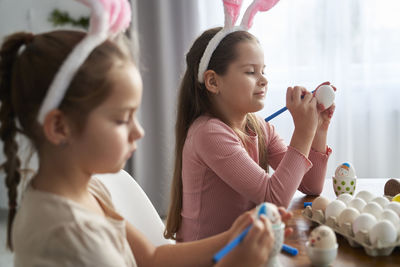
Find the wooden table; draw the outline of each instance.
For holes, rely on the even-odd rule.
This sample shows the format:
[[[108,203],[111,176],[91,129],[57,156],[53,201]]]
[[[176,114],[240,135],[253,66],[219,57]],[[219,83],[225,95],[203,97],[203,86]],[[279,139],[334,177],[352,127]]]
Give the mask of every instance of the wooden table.
[[[300,250],[297,256],[291,256],[285,253],[281,253],[279,257],[282,266],[312,266],[306,252],[305,244],[310,233],[317,225],[304,218],[301,213],[304,208],[304,202],[311,202],[317,197],[311,196],[307,196],[297,191],[288,210],[292,211],[294,215],[292,219],[287,224],[294,229],[294,233],[285,239],[285,243]],[[400,266],[400,247],[395,248],[390,256],[386,256],[374,257],[367,255],[362,247],[355,248],[351,247],[346,239],[339,235],[337,237],[339,246],[338,255],[332,266],[349,267],[384,266]],[[384,184],[389,179],[369,178],[358,178],[357,181],[356,193],[361,190],[367,190],[378,196],[383,196]],[[327,179],[325,183],[324,189],[321,195],[333,201],[336,197],[332,185],[332,179]]]

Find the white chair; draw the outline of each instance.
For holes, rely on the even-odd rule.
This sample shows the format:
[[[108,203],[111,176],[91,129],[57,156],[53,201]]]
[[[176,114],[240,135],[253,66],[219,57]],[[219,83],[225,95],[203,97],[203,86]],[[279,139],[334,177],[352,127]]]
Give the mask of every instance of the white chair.
[[[165,244],[173,244],[174,240],[165,239],[163,236],[165,226],[164,225],[156,210],[149,199],[146,194],[137,182],[133,178],[130,174],[123,170],[114,174],[97,174],[93,176],[97,177],[107,188],[111,195],[113,203],[117,211],[128,221],[146,236],[153,245],[157,246]]]

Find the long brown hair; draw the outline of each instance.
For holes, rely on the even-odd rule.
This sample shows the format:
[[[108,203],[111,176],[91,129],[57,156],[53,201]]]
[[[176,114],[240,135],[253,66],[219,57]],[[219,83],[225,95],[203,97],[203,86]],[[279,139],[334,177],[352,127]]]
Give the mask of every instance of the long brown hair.
[[[209,114],[220,119],[226,123],[213,109],[210,98],[211,94],[206,88],[204,83],[198,83],[197,76],[199,63],[206,47],[212,38],[222,28],[214,28],[206,31],[196,39],[186,56],[186,61],[187,67],[179,89],[177,118],[175,129],[176,133],[175,156],[175,161],[171,192],[171,201],[170,205],[164,233],[164,237],[175,239],[175,235],[180,228],[182,219],[181,215],[182,205],[182,154],[183,148],[189,128],[194,121],[200,116],[204,114]],[[214,52],[209,63],[208,69],[214,70],[219,75],[224,75],[228,68],[229,64],[233,62],[238,56],[235,48],[238,43],[245,41],[257,41],[255,37],[246,31],[237,31],[226,36],[220,43]],[[265,138],[261,123],[254,114],[249,113],[247,116],[247,127],[258,135],[259,153],[260,165],[267,171],[268,167],[266,151]],[[242,141],[245,147],[247,143],[246,139],[248,135],[237,129],[233,129]]]
[[[35,149],[39,150],[44,138],[41,127],[37,121],[37,114],[48,88],[61,64],[80,40],[86,35],[82,32],[72,31],[56,31],[37,35],[22,32],[10,35],[5,40],[0,51],[0,100],[1,104],[0,113],[0,137],[4,144],[5,161],[1,166],[6,175],[5,182],[8,189],[9,209],[7,231],[7,245],[9,249],[13,250],[11,234],[13,221],[17,211],[17,189],[21,179],[20,160],[17,154],[18,150],[18,145],[15,139],[18,132],[26,135]],[[134,62],[126,46],[119,42],[106,41],[95,49],[92,52],[76,73],[59,108],[66,116],[70,117],[79,133],[83,130],[89,112],[102,103],[110,92],[109,72],[114,66],[130,62]],[[20,127],[16,127],[18,120]]]

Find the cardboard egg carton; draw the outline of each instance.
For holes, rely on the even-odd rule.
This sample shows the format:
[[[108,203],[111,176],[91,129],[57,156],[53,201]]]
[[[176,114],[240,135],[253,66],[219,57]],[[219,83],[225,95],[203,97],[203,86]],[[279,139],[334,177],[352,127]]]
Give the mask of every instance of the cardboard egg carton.
[[[360,231],[354,234],[351,223],[345,223],[340,227],[337,222],[336,218],[332,216],[325,220],[325,216],[322,210],[312,211],[312,206],[307,206],[302,212],[303,217],[321,225],[325,225],[333,229],[337,233],[341,235],[346,238],[349,243],[351,247],[363,247],[366,253],[371,256],[387,256],[391,254],[395,247],[400,246],[400,236],[398,232],[396,241],[392,244],[381,244],[379,241],[377,245],[372,245],[369,240],[369,233],[366,231]]]

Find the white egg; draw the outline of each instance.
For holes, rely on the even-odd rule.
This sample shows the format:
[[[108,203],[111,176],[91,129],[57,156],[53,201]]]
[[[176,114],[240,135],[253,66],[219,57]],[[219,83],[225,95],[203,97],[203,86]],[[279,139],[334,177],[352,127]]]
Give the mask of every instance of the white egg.
[[[381,220],[383,220],[385,219],[391,222],[392,222],[395,227],[399,227],[400,222],[400,218],[399,217],[393,210],[389,209],[384,209],[381,215]]]
[[[361,198],[362,199],[367,203],[371,201],[371,200],[375,198],[375,195],[368,191],[364,190],[363,190],[359,192],[358,192],[355,197],[357,198]]]
[[[383,208],[388,209],[390,209],[394,211],[399,217],[400,215],[400,203],[398,202],[393,202],[393,201],[389,203]]]
[[[360,215],[360,213],[357,209],[353,208],[345,208],[340,214],[338,218],[338,223],[340,227],[346,223],[350,223],[351,225],[355,219]]]
[[[372,214],[366,213],[362,213],[364,214],[360,214],[354,221],[352,225],[353,233],[355,234],[360,231],[365,231],[369,232],[372,227],[377,223],[377,219]]]
[[[382,211],[383,213],[383,209],[378,203],[374,202],[371,202],[367,204],[366,204],[362,210],[362,213],[369,213],[376,217],[378,219],[380,218]]]
[[[336,218],[337,218],[342,211],[346,208],[346,206],[342,201],[338,200],[335,200],[333,201],[327,205],[325,212],[325,218],[327,219],[332,216]]]
[[[383,208],[390,202],[387,198],[380,196],[377,197],[373,199],[372,198],[372,202],[376,202],[377,203]]]
[[[355,208],[361,212],[364,207],[366,204],[366,203],[363,199],[359,198],[353,198],[350,202],[349,200],[348,207],[352,207]]]
[[[322,196],[318,196],[312,203],[312,211],[321,210],[324,212],[325,212],[326,208],[330,201],[326,198]]]
[[[337,200],[342,200],[340,201],[344,202],[347,206],[348,204],[353,198],[353,196],[348,193],[344,193],[340,194],[337,198]]]
[[[389,245],[393,244],[396,240],[397,236],[397,230],[390,221],[386,220],[382,220],[373,226],[370,231],[369,238],[370,241],[373,246],[381,245],[379,246]]]
[[[318,87],[315,93],[315,97],[316,97],[318,103],[324,105],[325,109],[329,108],[333,103],[335,98],[335,92],[332,86],[328,85],[320,85],[322,86]]]
[[[334,232],[330,227],[323,225],[321,225],[314,229],[311,233],[308,240],[309,240],[309,244],[311,247],[320,248],[326,248],[326,249],[335,247],[337,243],[336,236]]]

